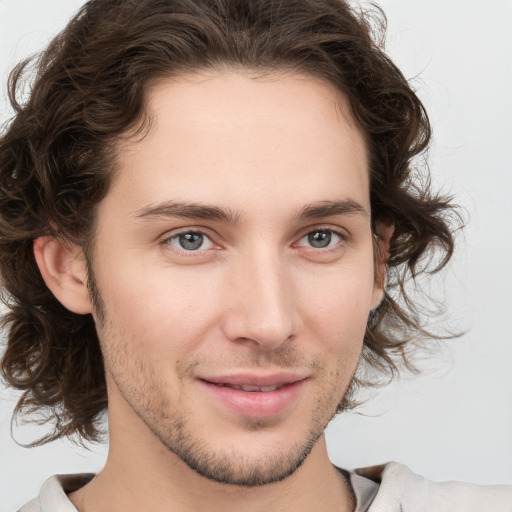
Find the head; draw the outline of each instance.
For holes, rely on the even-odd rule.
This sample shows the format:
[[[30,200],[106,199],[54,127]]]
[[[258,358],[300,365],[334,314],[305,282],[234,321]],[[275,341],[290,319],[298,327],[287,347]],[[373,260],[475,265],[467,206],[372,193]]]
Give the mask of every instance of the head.
[[[10,94],[16,114],[0,141],[0,266],[7,311],[8,345],[1,365],[6,382],[23,391],[18,412],[47,411],[56,427],[44,440],[77,434],[85,439],[97,439],[100,414],[108,407],[107,388],[117,404],[127,401],[157,437],[175,451],[174,439],[189,450],[179,455],[207,475],[208,447],[189,435],[207,418],[189,419],[197,396],[149,392],[198,380],[215,384],[218,370],[257,369],[266,372],[288,369],[317,383],[302,405],[309,418],[289,446],[294,456],[273,474],[280,479],[304,458],[334,413],[353,406],[352,393],[363,381],[354,374],[358,365],[365,374],[391,376],[407,358],[409,342],[422,330],[414,305],[406,300],[403,284],[438,247],[443,251],[441,266],[449,259],[454,246],[446,217],[450,204],[429,191],[427,176],[418,174],[413,162],[428,146],[431,128],[420,100],[378,44],[378,21],[338,0],[290,1],[175,0],[89,1],[39,58],[30,97],[21,105],[15,98],[29,63],[21,63],[11,75]],[[245,418],[245,432],[272,431],[273,420],[256,413]],[[170,351],[159,342],[171,332],[182,348]],[[230,460],[219,439],[217,470]],[[175,374],[167,381],[159,361],[173,364]],[[316,350],[303,348],[301,342],[317,336]],[[273,447],[276,440],[269,433],[263,442]],[[229,481],[231,477],[219,470],[216,477]],[[263,483],[263,472],[252,480]],[[134,383],[138,376],[154,376]]]

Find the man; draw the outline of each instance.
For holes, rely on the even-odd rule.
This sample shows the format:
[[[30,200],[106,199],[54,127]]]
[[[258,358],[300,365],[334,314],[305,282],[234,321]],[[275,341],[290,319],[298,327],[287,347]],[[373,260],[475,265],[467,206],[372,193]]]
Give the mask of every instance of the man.
[[[88,2],[41,58],[32,92],[3,137],[0,149],[1,194],[0,251],[2,277],[10,310],[5,321],[10,333],[1,368],[8,383],[24,392],[18,412],[50,411],[56,429],[42,441],[68,436],[97,439],[101,413],[108,407],[110,450],[105,468],[97,475],[67,476],[48,480],[39,497],[21,510],[350,510],[510,510],[511,490],[503,486],[487,489],[457,484],[431,485],[397,464],[363,472],[382,483],[337,469],[328,460],[323,432],[333,415],[354,405],[353,394],[367,371],[392,372],[406,356],[411,331],[422,332],[412,303],[400,307],[384,287],[400,288],[409,273],[416,274],[419,261],[440,245],[448,261],[454,245],[445,217],[451,205],[415,183],[411,159],[428,147],[430,128],[423,107],[398,70],[373,43],[366,22],[337,0],[289,2],[231,1],[97,1]],[[12,98],[24,71],[20,66],[12,77]]]

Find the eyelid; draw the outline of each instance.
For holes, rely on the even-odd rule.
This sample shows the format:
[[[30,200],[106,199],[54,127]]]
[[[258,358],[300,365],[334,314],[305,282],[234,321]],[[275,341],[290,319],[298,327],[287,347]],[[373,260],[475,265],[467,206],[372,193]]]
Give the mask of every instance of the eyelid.
[[[186,226],[188,227],[179,228],[166,232],[159,240],[159,244],[169,248],[180,255],[191,256],[198,256],[203,254],[208,251],[221,249],[222,245],[217,242],[214,235],[212,235],[211,230],[202,227]],[[181,249],[170,244],[170,240],[187,233],[193,233],[200,234],[209,240],[213,247],[197,250],[189,250]]]
[[[213,249],[217,250],[224,248],[222,244],[217,241],[218,236],[208,228],[191,226],[176,228],[167,232],[159,238],[159,244],[164,246],[171,247],[174,252],[188,256],[197,256]],[[325,225],[311,225],[302,229],[295,238],[292,247],[299,247],[318,252],[326,252],[336,250],[342,244],[350,240],[350,234],[345,230],[339,226]],[[197,233],[202,235],[208,239],[213,244],[212,248],[193,251],[178,248],[169,244],[170,240],[182,234]],[[321,248],[316,248],[298,244],[303,238],[312,233],[322,231],[330,232],[340,237],[340,242],[333,247]]]
[[[324,231],[325,232],[330,232],[336,235],[340,238],[342,242],[346,242],[350,240],[351,237],[347,231],[337,226],[316,225],[314,226],[309,226],[300,231],[295,241],[292,245],[296,246],[297,243],[311,233]],[[317,250],[323,250],[321,249],[316,249],[312,247],[310,249]]]

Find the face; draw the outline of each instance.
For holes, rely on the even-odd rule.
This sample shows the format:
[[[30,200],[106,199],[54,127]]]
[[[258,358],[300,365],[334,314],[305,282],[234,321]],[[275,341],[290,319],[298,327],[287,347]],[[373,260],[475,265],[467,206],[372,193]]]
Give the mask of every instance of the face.
[[[119,152],[119,172],[106,198],[100,203],[92,266],[103,311],[95,313],[107,374],[110,415],[117,415],[117,424],[141,419],[151,435],[201,475],[220,482],[253,486],[279,480],[292,473],[303,461],[335,412],[350,383],[360,355],[368,314],[380,298],[381,291],[374,283],[373,248],[370,218],[368,168],[364,141],[336,90],[308,76],[268,76],[264,78],[227,72],[159,81],[149,92],[146,104],[153,123],[143,140],[123,142]]]

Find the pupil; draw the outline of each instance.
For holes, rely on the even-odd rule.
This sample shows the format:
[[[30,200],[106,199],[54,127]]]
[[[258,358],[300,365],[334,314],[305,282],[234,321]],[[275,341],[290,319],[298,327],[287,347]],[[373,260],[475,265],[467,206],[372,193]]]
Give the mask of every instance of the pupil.
[[[311,245],[316,248],[324,248],[330,245],[331,239],[331,233],[324,231],[318,231],[308,235],[308,240]]]
[[[203,235],[199,233],[187,233],[179,235],[179,242],[181,247],[187,250],[195,250],[201,247],[203,240]]]

